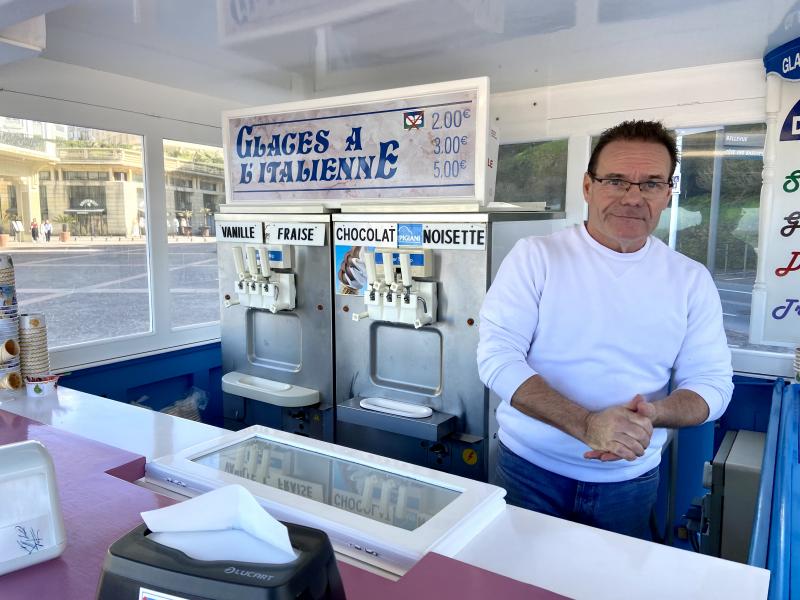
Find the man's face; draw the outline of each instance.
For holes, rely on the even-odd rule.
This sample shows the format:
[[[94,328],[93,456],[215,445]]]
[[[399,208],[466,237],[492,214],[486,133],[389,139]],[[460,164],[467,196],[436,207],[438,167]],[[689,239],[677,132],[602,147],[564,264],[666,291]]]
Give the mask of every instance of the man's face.
[[[661,193],[644,197],[638,187],[634,185],[622,196],[619,191],[593,180],[585,173],[583,185],[584,196],[588,206],[588,217],[587,229],[594,239],[611,249],[620,252],[633,252],[643,247],[649,234],[656,228],[662,211],[669,202],[671,190],[667,188]],[[650,181],[669,182],[671,163],[668,151],[663,145],[651,142],[620,140],[609,143],[601,152],[597,161],[595,177],[602,179],[614,178],[636,183]]]

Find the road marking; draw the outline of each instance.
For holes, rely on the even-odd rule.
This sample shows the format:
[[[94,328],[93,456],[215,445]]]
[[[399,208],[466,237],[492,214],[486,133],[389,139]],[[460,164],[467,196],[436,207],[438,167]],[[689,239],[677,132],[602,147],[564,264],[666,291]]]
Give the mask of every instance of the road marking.
[[[130,251],[126,250],[105,251],[92,249],[73,251],[72,255],[62,256],[54,256],[44,259],[28,262],[18,262],[18,266],[23,267],[31,265],[46,264],[49,262],[70,260],[82,254],[97,254],[103,252],[104,256],[119,255],[126,255],[131,254]],[[12,257],[15,255],[12,252]]]
[[[149,272],[139,274],[121,278],[106,282],[90,285],[79,292],[91,292],[91,290],[103,289],[117,284],[148,277]],[[77,292],[71,289],[63,293],[51,293],[38,298],[24,301],[24,306],[26,307],[32,304],[39,303],[52,299],[62,298],[67,295],[70,295]],[[194,263],[189,263],[169,268],[169,271],[176,271],[196,266]],[[132,288],[124,288],[120,291],[125,291]],[[206,262],[206,260],[198,261],[199,263]]]

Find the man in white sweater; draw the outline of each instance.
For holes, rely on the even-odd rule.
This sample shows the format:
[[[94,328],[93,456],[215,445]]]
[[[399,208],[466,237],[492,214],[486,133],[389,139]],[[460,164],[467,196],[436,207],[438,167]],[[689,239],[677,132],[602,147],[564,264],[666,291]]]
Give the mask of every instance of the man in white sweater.
[[[503,262],[481,308],[478,362],[481,380],[503,399],[497,411],[500,445],[497,474],[511,504],[629,535],[648,538],[648,516],[656,499],[660,456],[668,428],[691,426],[719,418],[729,403],[733,387],[730,353],[726,341],[718,292],[706,267],[674,251],[651,235],[668,203],[678,155],[674,138],[660,123],[630,120],[604,132],[591,156],[582,186],[589,213],[588,222],[545,237],[521,238]]]

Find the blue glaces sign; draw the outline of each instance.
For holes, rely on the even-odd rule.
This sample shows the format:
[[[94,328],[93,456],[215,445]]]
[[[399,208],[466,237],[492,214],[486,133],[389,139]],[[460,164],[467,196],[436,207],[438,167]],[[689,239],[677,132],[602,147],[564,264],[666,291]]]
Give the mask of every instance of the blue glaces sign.
[[[422,224],[407,224],[398,224],[397,234],[398,246],[422,246],[423,242],[423,228]]]
[[[775,73],[784,78],[791,80],[800,80],[800,37],[780,46],[769,52],[764,58],[764,64],[767,73]]]

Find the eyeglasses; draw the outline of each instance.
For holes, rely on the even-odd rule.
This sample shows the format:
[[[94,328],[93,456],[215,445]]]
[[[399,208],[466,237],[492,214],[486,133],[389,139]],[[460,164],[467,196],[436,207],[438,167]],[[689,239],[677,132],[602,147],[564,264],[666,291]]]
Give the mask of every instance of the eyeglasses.
[[[599,183],[603,192],[611,196],[620,198],[625,196],[632,186],[637,186],[643,198],[649,199],[663,197],[667,190],[673,186],[672,182],[656,181],[633,182],[618,178],[598,178],[589,172],[589,177],[595,182]]]

